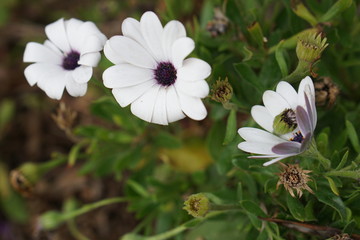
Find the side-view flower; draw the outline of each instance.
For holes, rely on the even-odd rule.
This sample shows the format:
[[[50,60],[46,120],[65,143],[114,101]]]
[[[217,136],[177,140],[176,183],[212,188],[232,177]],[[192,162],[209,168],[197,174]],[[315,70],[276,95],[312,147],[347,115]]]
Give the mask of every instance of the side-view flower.
[[[172,20],[163,27],[158,17],[152,12],[147,12],[142,15],[140,21],[130,18],[125,19],[122,25],[123,36],[114,36],[107,41],[104,48],[105,56],[115,65],[107,69],[103,74],[104,85],[111,89],[114,96],[122,108],[131,104],[131,112],[138,117],[146,121],[163,125],[182,119],[186,115],[195,120],[201,120],[206,117],[207,111],[201,99],[206,97],[209,92],[209,86],[205,79],[211,74],[211,67],[205,61],[195,58],[184,59],[194,50],[194,41],[186,35],[185,27],[178,21]]]
[[[252,107],[251,114],[254,119],[265,131],[257,128],[245,127],[239,129],[238,132],[245,141],[239,144],[238,148],[246,152],[260,155],[249,156],[249,158],[271,158],[273,159],[263,164],[267,166],[288,157],[294,156],[304,152],[309,148],[313,135],[317,120],[317,116],[315,104],[315,96],[314,85],[310,77],[306,77],[301,82],[297,93],[289,83],[283,81],[278,84],[275,91],[266,90],[263,96],[263,100],[264,106],[257,105]]]
[[[100,32],[93,22],[85,22],[75,19],[65,20],[60,18],[59,20],[46,26],[45,31],[48,38],[43,44],[32,42],[28,43],[25,49],[23,60],[25,62],[34,62],[25,69],[25,77],[31,86],[37,84],[50,98],[57,99],[61,98],[65,88],[71,96],[76,97],[85,95],[87,88],[87,83],[90,79],[93,72],[92,67],[96,67],[101,57],[100,51],[103,49],[104,44],[107,39],[105,35]]]

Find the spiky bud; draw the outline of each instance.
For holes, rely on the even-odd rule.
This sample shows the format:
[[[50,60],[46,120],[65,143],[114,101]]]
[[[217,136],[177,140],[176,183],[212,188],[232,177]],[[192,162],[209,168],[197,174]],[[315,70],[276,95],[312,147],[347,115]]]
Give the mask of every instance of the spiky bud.
[[[212,85],[211,92],[211,98],[215,101],[222,103],[226,103],[230,101],[231,98],[233,93],[233,89],[227,78],[226,78],[223,80],[222,81],[219,77],[219,81],[218,79],[215,84]]]
[[[322,38],[322,34],[320,33],[305,33],[299,37],[298,42],[296,48],[296,53],[299,60],[307,62],[312,63],[320,59],[321,55],[321,54],[328,45],[327,40],[327,38]]]

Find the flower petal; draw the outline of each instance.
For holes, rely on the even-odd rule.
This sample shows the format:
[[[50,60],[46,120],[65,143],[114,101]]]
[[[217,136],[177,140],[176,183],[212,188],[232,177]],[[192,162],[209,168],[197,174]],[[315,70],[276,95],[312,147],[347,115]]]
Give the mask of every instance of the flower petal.
[[[26,68],[24,72],[25,77],[30,85],[33,86],[34,86],[45,73],[47,71],[51,68],[53,64],[45,63],[36,63],[32,64],[27,67]]]
[[[112,49],[112,47],[110,45],[110,40],[106,41],[105,45],[104,46],[104,53],[107,59],[111,61],[113,64],[117,64],[126,63],[126,62],[123,57],[119,53]]]
[[[283,81],[282,81],[278,83],[276,90],[276,92],[280,94],[288,103],[292,109],[295,109],[298,104],[298,95],[294,88],[287,82]]]
[[[165,25],[164,30],[162,36],[162,41],[163,51],[167,60],[171,60],[172,52],[172,46],[175,41],[180,38],[185,37],[186,37],[186,31],[184,26],[181,22],[174,20],[172,20]]]
[[[51,63],[60,65],[62,64],[63,56],[54,51],[48,47],[38,43],[33,42],[29,42],[26,46],[24,53],[23,60],[25,62],[36,62]]]
[[[145,40],[142,35],[141,31],[140,22],[133,18],[127,18],[123,21],[122,26],[122,31],[123,35],[134,40],[144,47],[144,48],[148,48],[147,47]]]
[[[293,141],[288,141],[290,142],[286,142],[280,143],[276,145],[272,148],[272,152],[276,153],[274,154],[285,155],[293,154],[295,155],[299,153],[300,153],[301,144],[297,142]]]
[[[121,88],[113,88],[112,92],[115,98],[120,105],[121,107],[125,107],[131,103],[133,102],[147,91],[153,86],[156,84],[156,80],[150,80],[152,81],[147,81],[143,83],[129,87]]]
[[[64,55],[59,48],[50,41],[49,40],[45,40],[43,45],[49,48],[54,51],[57,55],[61,56],[61,60],[62,59]]]
[[[272,155],[275,153],[271,150],[275,144],[267,143],[261,143],[247,142],[245,141],[238,144],[238,148],[246,152],[257,154],[263,154]]]
[[[150,122],[151,122],[153,114],[155,104],[160,87],[160,85],[153,85],[153,86],[131,104],[131,112],[136,116],[145,121]]]
[[[285,142],[285,140],[278,137],[266,131],[260,129],[248,127],[243,127],[238,130],[239,135],[245,140],[248,142],[261,143],[277,144],[278,143]]]
[[[311,123],[307,113],[303,107],[299,106],[296,109],[296,120],[298,124],[299,129],[303,136],[307,134],[312,132]]]
[[[69,94],[74,97],[80,97],[85,95],[87,90],[87,83],[84,83],[80,84],[74,81],[70,72],[68,72],[67,80],[68,78],[68,80],[66,84],[66,89]]]
[[[189,82],[191,81],[181,81],[181,79],[178,79],[175,83],[175,88],[179,91],[190,96],[201,98],[205,98],[209,93],[209,87],[208,83],[204,80],[195,81]]]
[[[109,43],[110,48],[105,48],[104,52],[106,56],[112,61],[109,56],[117,55],[115,63],[119,61],[117,60],[122,60],[126,62],[137,66],[146,68],[155,69],[157,65],[156,61],[154,59],[140,44],[133,40],[129,38],[122,36],[114,36],[108,40],[108,45]],[[107,51],[113,51],[108,57],[109,52]]]
[[[284,155],[280,157],[278,157],[264,163],[263,166],[268,166],[281,160],[291,156],[295,156],[292,154],[288,155]]]
[[[73,50],[78,50],[80,49],[82,45],[83,37],[79,31],[79,28],[84,22],[80,20],[73,18],[70,19],[64,22],[68,40],[70,45]]]
[[[308,149],[310,144],[311,144],[312,137],[312,133],[307,133],[304,137],[303,142],[302,140],[300,151],[301,153]]]
[[[165,56],[163,51],[161,38],[163,33],[163,28],[161,23],[159,19],[155,13],[150,11],[148,11],[143,14],[140,20],[140,22],[141,32],[147,44],[148,49],[150,49],[152,54],[156,60],[160,62],[165,60]]]
[[[84,40],[83,44],[80,49],[81,56],[82,55],[88,53],[97,52],[102,51],[104,45],[101,40],[97,35],[90,35]]]
[[[166,99],[167,91],[166,89],[161,87],[158,92],[154,108],[152,117],[151,122],[154,123],[162,125],[168,125],[167,110],[167,104]]]
[[[175,41],[172,46],[172,52],[171,54],[172,62],[176,69],[178,69],[181,67],[182,67],[185,57],[189,55],[194,49],[195,48],[195,44],[193,40],[192,39],[187,37],[182,37],[184,38],[180,38]]]
[[[181,92],[177,92],[179,97],[181,109],[187,116],[195,120],[202,120],[206,117],[207,113],[207,111],[203,103],[199,98],[186,95]]]
[[[211,69],[210,65],[206,62],[200,59],[194,58],[189,58],[185,60],[184,61],[182,67],[177,70],[177,77],[182,80],[191,81],[195,81],[205,79],[211,74]]]
[[[130,64],[120,64],[118,65],[112,66],[105,70],[103,74],[104,85],[109,88],[119,88],[137,85],[146,81],[150,80],[154,78],[154,72],[150,69],[138,67]]]
[[[78,64],[92,67],[96,67],[98,64],[101,58],[101,53],[99,52],[93,52],[91,53],[87,53],[83,55],[81,55],[79,60],[78,63]]]
[[[179,100],[175,87],[172,85],[167,88],[166,101],[167,115],[168,121],[169,123],[177,121],[181,119],[185,118],[185,115],[181,109],[180,103]]]
[[[269,110],[270,114],[274,117],[276,116],[285,110],[290,108],[290,106],[287,102],[279,93],[269,90],[268,90],[264,92],[263,97],[263,102],[265,107]]]
[[[89,21],[86,21],[88,22],[84,22],[81,26],[79,26],[78,30],[80,34],[83,38],[83,40],[85,40],[91,35],[95,35],[99,38],[102,43],[103,46],[107,40],[107,38],[97,27],[93,22]]]
[[[44,73],[40,76],[39,75],[39,79],[37,83],[38,87],[42,89],[50,98],[59,100],[62,96],[65,86],[67,80],[66,76],[67,72],[62,69],[62,67],[56,65],[52,65],[48,64],[48,67]]]
[[[80,84],[83,83],[87,83],[91,78],[93,71],[92,67],[82,65],[76,68],[72,71],[71,72],[73,78],[76,82]]]
[[[65,28],[64,19],[62,18],[57,21],[50,24],[45,27],[45,32],[50,41],[52,42],[58,47],[65,53],[67,53],[71,51],[71,49]]]
[[[258,124],[263,128],[268,131],[271,132],[273,131],[273,122],[274,118],[270,113],[267,108],[263,107],[265,106],[256,105],[254,106],[253,106],[251,110],[251,114],[257,124]]]

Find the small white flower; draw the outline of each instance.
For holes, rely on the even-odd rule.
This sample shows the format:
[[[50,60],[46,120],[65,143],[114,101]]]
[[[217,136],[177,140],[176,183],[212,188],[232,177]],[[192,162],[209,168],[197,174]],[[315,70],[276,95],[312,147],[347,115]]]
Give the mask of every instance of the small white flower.
[[[306,77],[301,82],[297,93],[293,87],[288,83],[282,81],[277,85],[276,92],[268,90],[263,95],[263,101],[265,106],[261,106],[257,105],[252,107],[251,112],[253,118],[259,125],[267,131],[248,127],[240,128],[238,132],[245,141],[240,143],[238,146],[241,150],[252,153],[259,154],[248,158],[273,158],[272,160],[265,163],[265,167],[282,159],[302,153],[309,148],[317,120],[317,116],[315,104],[315,94],[313,82],[310,77]],[[289,127],[289,132],[281,135],[275,134],[274,121],[279,120],[279,116],[282,122]]]
[[[207,111],[201,100],[209,94],[209,87],[205,79],[210,75],[211,69],[208,63],[196,58],[190,58],[183,60],[194,50],[194,41],[186,36],[186,32],[182,23],[174,20],[167,23],[164,28],[157,16],[152,12],[147,12],[142,15],[140,21],[130,18],[125,19],[122,25],[123,36],[114,36],[106,42],[104,49],[105,56],[115,65],[104,71],[103,78],[105,87],[114,89],[111,91],[122,108],[131,104],[131,110],[134,115],[146,121],[163,125],[182,119],[186,115],[195,120],[201,120],[206,117]]]
[[[104,44],[107,39],[92,22],[85,22],[75,19],[65,20],[60,18],[59,20],[46,26],[45,31],[48,38],[43,44],[32,42],[28,43],[25,49],[23,60],[26,62],[35,62],[27,67],[24,72],[27,80],[31,86],[37,84],[50,98],[57,99],[61,98],[65,87],[70,95],[76,97],[85,95],[87,88],[87,83],[90,79],[92,75],[92,67],[96,67],[101,57],[100,51],[103,49]]]

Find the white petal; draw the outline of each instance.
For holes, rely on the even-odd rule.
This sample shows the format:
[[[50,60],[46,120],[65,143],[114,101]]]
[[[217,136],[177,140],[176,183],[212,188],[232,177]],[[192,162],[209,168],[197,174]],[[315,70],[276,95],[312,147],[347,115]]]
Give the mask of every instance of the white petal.
[[[83,45],[80,49],[81,56],[83,54],[89,53],[102,51],[103,47],[103,44],[101,40],[98,36],[94,35],[90,35],[92,36],[88,36],[83,43]]]
[[[93,52],[91,53],[87,53],[83,55],[81,55],[79,60],[78,63],[78,64],[92,67],[96,67],[98,64],[101,58],[101,53],[99,52]]]
[[[155,104],[151,121],[153,123],[164,125],[168,125],[167,114],[167,107],[166,97],[167,91],[165,88],[161,87],[158,92]]]
[[[299,153],[300,152],[301,144],[298,142],[292,141],[288,141],[286,142],[280,143],[276,145],[272,148],[272,150],[275,154],[284,155],[290,155],[294,154],[295,155]]]
[[[185,60],[184,59],[183,66],[177,70],[177,77],[180,79],[188,81],[195,81],[205,79],[209,76],[211,72],[211,68],[209,64],[206,62],[200,59],[194,58],[189,58]]]
[[[175,86],[178,91],[182,91],[181,92],[190,96],[201,98],[205,98],[209,93],[209,87],[208,83],[204,80],[194,81],[184,81],[180,79],[177,79],[175,83]]]
[[[238,146],[238,148],[246,152],[258,154],[265,154],[269,155],[269,154],[273,155],[274,154],[272,150],[271,151],[272,147],[276,144],[264,143],[258,143],[248,142],[244,141],[246,142],[241,142]]]
[[[281,160],[291,156],[295,156],[292,154],[288,155],[284,155],[280,157],[278,157],[269,161],[264,163],[263,166],[268,166]]]
[[[72,77],[70,72],[68,72],[67,80],[68,78],[68,80],[66,84],[66,89],[69,94],[74,97],[78,97],[83,96],[86,94],[87,88],[87,83],[84,83],[80,84],[74,81]]]
[[[258,124],[263,128],[268,131],[271,132],[273,131],[273,122],[274,118],[270,113],[264,106],[256,105],[254,106],[253,106],[251,110],[251,114],[257,124]]]
[[[65,28],[64,20],[63,19],[59,19],[59,20],[46,26],[45,28],[45,32],[50,41],[52,42],[58,47],[65,53],[67,53],[71,51],[71,49]]]
[[[138,67],[130,64],[120,64],[118,65],[112,66],[105,70],[103,74],[104,85],[109,88],[119,88],[137,85],[146,81],[148,81],[154,78],[153,70],[145,68]]]
[[[78,30],[81,35],[82,37],[83,35],[83,39],[85,39],[89,36],[92,35],[96,35],[101,41],[104,46],[105,41],[106,43],[107,38],[97,27],[93,22],[87,21],[88,22],[84,22],[81,26],[79,26]]]
[[[105,50],[110,50],[115,51],[110,55],[118,55],[118,58],[126,62],[137,66],[146,68],[155,69],[157,65],[156,61],[154,59],[140,44],[133,40],[129,38],[122,36],[115,36],[108,40],[110,48]],[[105,51],[105,55],[112,61],[108,56],[108,52]]]
[[[147,44],[147,46],[151,51],[156,60],[160,62],[165,60],[165,56],[163,51],[161,37],[162,37],[163,29],[162,25],[159,19],[156,15],[155,13],[148,11],[143,14],[140,20],[141,32]]]
[[[296,120],[298,124],[298,126],[300,130],[303,135],[304,137],[304,135],[312,132],[312,124],[307,112],[306,112],[304,108],[300,106],[299,105],[296,109]]]
[[[182,112],[179,100],[175,87],[172,85],[167,88],[166,103],[167,111],[167,115],[168,121],[169,123],[177,121],[181,119],[185,118],[185,114]]]
[[[277,144],[278,143],[284,142],[286,141],[270,133],[260,129],[248,127],[243,127],[238,130],[239,135],[245,140],[248,142],[261,143]]]
[[[39,75],[39,80],[36,84],[51,98],[59,100],[61,97],[63,93],[67,79],[66,76],[67,72],[66,71],[62,69],[62,67],[54,65],[48,65],[48,69],[40,76]]]
[[[47,71],[54,66],[51,66],[54,64],[44,63],[36,63],[32,64],[27,67],[26,68],[24,72],[25,77],[30,85],[32,86],[36,84],[39,80],[45,73]]]
[[[43,45],[49,48],[54,51],[57,55],[61,56],[61,60],[64,55],[58,47],[54,45],[51,41],[47,40],[45,40]]]
[[[46,46],[43,45],[38,43],[33,42],[29,42],[26,46],[24,53],[23,60],[25,62],[36,62],[51,63],[60,65],[62,64],[63,56],[54,51]]]
[[[203,103],[200,99],[196,97],[192,97],[177,91],[179,97],[181,109],[186,115],[192,119],[197,120],[202,120],[206,117],[207,113],[207,111]]]
[[[106,41],[105,45],[104,46],[104,53],[107,59],[113,63],[113,64],[117,64],[126,63],[123,57],[119,53],[112,49],[112,47],[110,45],[110,40]]]
[[[134,101],[138,98],[153,86],[156,84],[156,80],[150,80],[152,81],[147,81],[141,84],[136,85],[134,86],[122,88],[113,88],[112,92],[115,98],[120,105],[121,107],[125,107]]]
[[[285,110],[290,108],[290,106],[287,102],[281,95],[276,92],[269,90],[268,90],[264,92],[263,97],[263,102],[265,107],[269,110],[270,114],[274,117],[276,116]]]
[[[141,31],[140,22],[133,18],[127,18],[123,21],[122,26],[122,31],[123,35],[134,40],[144,47],[144,48],[148,48],[147,47],[145,40],[142,35]]]
[[[164,53],[167,59],[167,60],[171,60],[172,52],[172,46],[175,41],[180,38],[185,37],[186,37],[186,31],[184,26],[181,22],[174,20],[172,20],[165,25],[162,37],[162,44]]]
[[[180,38],[175,41],[172,46],[172,52],[171,54],[172,58],[172,62],[177,70],[178,69],[183,66],[183,62],[186,56],[187,56],[193,51],[195,47],[195,43],[194,42],[191,38],[185,37],[181,38]]]
[[[82,66],[80,66],[76,68],[72,71],[71,72],[73,78],[76,82],[80,84],[83,83],[87,83],[91,78],[93,71],[92,67],[88,66],[80,65]]]
[[[161,86],[159,85],[154,85],[149,89],[142,95],[131,104],[131,112],[136,116],[145,121],[150,122],[151,122],[153,114],[155,104],[159,90]]]
[[[65,23],[65,27],[67,34],[67,35],[69,42],[70,45],[73,50],[78,50],[81,48],[82,44],[83,37],[79,31],[79,28],[84,22],[80,20],[73,18],[63,22]]]
[[[298,104],[298,95],[294,88],[287,82],[283,81],[282,81],[277,85],[276,92],[278,93],[286,100],[292,109],[295,109]]]

